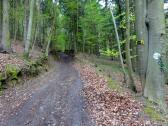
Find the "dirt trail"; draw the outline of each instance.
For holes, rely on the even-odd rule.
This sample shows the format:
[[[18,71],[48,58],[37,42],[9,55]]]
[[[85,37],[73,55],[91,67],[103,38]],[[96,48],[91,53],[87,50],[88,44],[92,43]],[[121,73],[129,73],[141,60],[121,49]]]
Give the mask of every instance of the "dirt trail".
[[[80,94],[82,87],[82,83],[79,76],[77,71],[73,68],[71,64],[67,64],[54,62],[56,67],[53,67],[51,71],[46,74],[32,81],[30,85],[33,90],[31,90],[31,97],[15,110],[13,116],[6,117],[3,121],[4,122],[0,122],[0,126],[91,126],[93,125],[88,117],[87,113],[84,110],[84,100]],[[32,85],[37,85],[35,86]]]

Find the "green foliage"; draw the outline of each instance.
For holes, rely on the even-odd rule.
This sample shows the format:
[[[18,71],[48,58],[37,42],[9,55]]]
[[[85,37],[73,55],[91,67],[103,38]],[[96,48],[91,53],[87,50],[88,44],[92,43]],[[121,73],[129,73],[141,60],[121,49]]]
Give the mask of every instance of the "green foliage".
[[[104,51],[102,50],[100,50],[100,53],[103,55],[111,57],[118,57],[119,56],[119,52],[117,50],[111,49],[113,50],[108,49]]]
[[[0,83],[3,79],[3,75],[0,71]]]
[[[119,91],[120,93],[121,89],[121,88],[117,82],[111,79],[108,79],[108,85],[110,88],[111,89],[117,91]]]
[[[156,112],[154,108],[150,107],[145,107],[144,110],[145,114],[146,114],[152,119],[155,121],[163,121],[163,119],[160,113]]]
[[[89,47],[94,48],[96,48],[96,46],[99,42],[99,46],[101,44],[102,34],[100,33],[104,33],[99,29],[102,29],[104,24],[105,17],[101,14],[101,10],[100,6],[96,0],[92,0],[92,1],[86,3],[85,7],[84,8],[84,14],[80,19],[80,23],[83,30],[84,33],[85,31],[85,36],[86,44],[85,42],[86,49],[89,49]],[[94,19],[93,17],[94,15]]]
[[[11,79],[12,80],[17,80],[18,79],[18,75],[20,72],[21,71],[19,67],[15,65],[10,64],[6,65],[6,71],[5,69],[7,77]]]

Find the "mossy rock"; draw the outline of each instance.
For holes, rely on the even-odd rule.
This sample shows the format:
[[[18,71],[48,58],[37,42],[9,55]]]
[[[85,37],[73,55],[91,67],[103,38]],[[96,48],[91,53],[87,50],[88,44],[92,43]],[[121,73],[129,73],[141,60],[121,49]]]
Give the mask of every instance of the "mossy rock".
[[[21,69],[16,65],[15,65],[10,64],[6,65],[6,71],[5,69],[7,78],[9,78],[11,80],[17,80],[18,78],[18,76],[21,71]]]

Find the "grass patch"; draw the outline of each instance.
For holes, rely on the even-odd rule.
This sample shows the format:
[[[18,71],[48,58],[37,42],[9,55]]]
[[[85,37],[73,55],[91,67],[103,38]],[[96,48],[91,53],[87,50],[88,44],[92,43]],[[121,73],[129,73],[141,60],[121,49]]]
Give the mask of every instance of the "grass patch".
[[[115,81],[109,78],[108,81],[108,85],[110,89],[121,92],[121,88],[122,89],[119,84]]]
[[[152,120],[157,121],[164,121],[164,119],[160,113],[155,111],[155,109],[149,106],[146,106],[144,109],[144,113],[148,115]]]
[[[154,103],[147,100],[146,103],[145,107],[144,108],[144,112],[148,117],[149,115],[149,119],[150,118],[154,121],[158,121],[165,122],[166,120],[166,119],[163,114],[156,110],[154,107],[155,106]]]

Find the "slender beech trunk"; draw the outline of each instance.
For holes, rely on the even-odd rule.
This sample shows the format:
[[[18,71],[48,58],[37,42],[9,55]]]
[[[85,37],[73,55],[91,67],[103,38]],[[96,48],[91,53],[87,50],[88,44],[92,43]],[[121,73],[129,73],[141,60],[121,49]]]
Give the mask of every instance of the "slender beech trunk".
[[[125,50],[126,48],[126,61],[128,68],[129,83],[129,85],[130,89],[136,92],[136,89],[133,76],[132,64],[131,60],[130,49],[130,24],[129,9],[130,9],[129,6],[129,0],[126,0],[126,42],[125,46],[126,44]]]
[[[33,17],[34,5],[34,1],[36,0],[31,0],[30,5],[30,12],[29,19],[28,30],[26,39],[25,48],[25,55],[27,59],[29,55],[29,53],[31,39],[32,25],[33,21]]]
[[[52,27],[51,27],[48,32],[48,40],[45,53],[46,57],[48,57],[50,44],[51,43],[52,31]]]
[[[82,50],[84,54],[85,50],[86,38],[85,40],[86,34],[84,27],[83,29],[83,45]]]
[[[135,7],[136,23],[136,27],[137,43],[136,41],[137,45],[137,56],[138,54],[137,60],[138,72],[140,76],[140,78],[142,85],[144,91],[145,82],[146,78],[147,65],[148,61],[148,46],[149,48],[148,41],[148,25],[146,21],[147,11],[147,9],[146,0],[135,0]]]
[[[18,29],[18,25],[19,21],[15,21],[16,23],[15,24],[14,37],[14,42],[16,42]]]
[[[2,22],[3,16],[2,11],[3,5],[2,7],[3,3],[2,5],[2,0],[0,0],[0,41],[1,43],[2,33]]]
[[[76,36],[75,49],[76,54],[78,50],[77,46],[78,40],[78,31],[79,31],[78,27],[79,23],[78,18],[79,16],[78,11],[79,7],[78,9],[79,6],[78,5],[79,1],[77,0],[77,9],[76,22]]]
[[[122,52],[121,53],[120,41],[117,29],[115,18],[113,13],[112,6],[110,8],[110,13],[111,11],[112,18],[114,25],[116,37],[118,46],[119,53],[120,59],[121,64],[124,75],[124,81],[126,81],[126,73],[123,61]]]
[[[37,37],[38,33],[38,24],[36,24],[35,29],[34,38],[32,47],[31,51],[33,51],[36,44]]]
[[[9,0],[3,0],[3,24],[2,28],[3,26],[2,31],[3,29],[2,34],[2,43],[1,41],[2,47],[2,51],[10,52],[11,50],[11,43],[10,39],[9,26]]]
[[[28,6],[27,6],[29,2],[30,1],[26,0],[24,2],[24,10],[25,8],[24,13],[24,20],[23,24],[24,28],[23,39],[24,43],[26,43],[27,34],[28,20]]]

